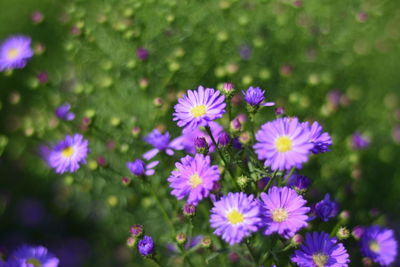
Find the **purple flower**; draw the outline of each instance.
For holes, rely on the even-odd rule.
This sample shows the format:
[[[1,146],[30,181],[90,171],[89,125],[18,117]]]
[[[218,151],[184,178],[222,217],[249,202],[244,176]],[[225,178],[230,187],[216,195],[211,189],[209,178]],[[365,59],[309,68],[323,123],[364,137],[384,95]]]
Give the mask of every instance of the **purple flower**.
[[[307,232],[305,240],[302,244],[299,249],[295,251],[291,259],[295,263],[300,267],[347,267],[349,262],[350,262],[348,253],[342,243],[338,243],[336,238],[330,238],[328,234],[323,232],[314,232],[311,234]]]
[[[231,140],[229,135],[225,132],[221,133],[218,139],[218,143],[222,146],[227,146],[230,142]]]
[[[130,172],[135,175],[138,176],[144,176],[142,175],[150,176],[154,174],[155,172],[153,169],[154,167],[158,165],[159,161],[154,161],[150,163],[147,165],[140,159],[136,159],[135,161],[131,162],[127,162],[126,165]]]
[[[197,153],[196,152],[195,140],[199,137],[204,137],[208,144],[209,150],[209,152],[213,152],[215,149],[215,147],[211,139],[207,133],[203,131],[198,128],[194,129],[185,128],[182,132],[182,135],[180,140],[184,150],[188,153],[193,154]],[[217,139],[219,138],[220,134],[224,132],[223,127],[219,125],[220,124],[214,122],[210,122],[209,124],[213,137]]]
[[[141,47],[136,50],[136,54],[139,59],[143,61],[147,59],[149,54],[148,50],[142,47]]]
[[[391,264],[395,259],[397,255],[397,249],[398,247],[396,239],[395,241],[393,230],[381,227],[377,225],[373,225],[365,229],[360,241],[361,247],[361,251],[364,256],[371,258],[375,262],[383,266],[387,266]]]
[[[249,105],[254,106],[260,106],[258,105],[265,106],[274,106],[275,104],[274,102],[270,102],[262,103],[263,102],[265,98],[264,95],[265,91],[260,89],[259,87],[249,87],[246,92],[242,91],[245,100]]]
[[[330,135],[326,132],[322,133],[323,129],[321,125],[320,126],[318,122],[313,122],[313,123],[310,128],[308,122],[304,122],[303,124],[302,122],[303,127],[307,129],[310,133],[309,142],[313,144],[314,146],[311,151],[315,154],[328,152],[329,151],[329,147],[332,145],[332,141]]]
[[[215,229],[214,234],[218,235],[225,241],[232,245],[239,243],[245,238],[258,230],[258,226],[261,220],[259,216],[260,208],[257,200],[254,200],[253,194],[249,196],[242,192],[233,193],[229,192],[227,196],[223,196],[219,201],[214,202],[214,206],[211,210],[211,215],[210,219],[211,227]]]
[[[26,36],[20,35],[16,35],[10,37],[3,42],[0,46],[0,71],[3,71],[11,69],[17,69],[24,68],[29,60],[33,55],[33,51],[31,48],[31,38]]]
[[[55,172],[61,174],[65,172],[74,172],[79,169],[81,163],[86,163],[86,158],[89,151],[88,145],[88,141],[84,139],[82,135],[78,134],[72,135],[74,136],[67,135],[64,140],[60,141],[52,150],[49,156],[49,163],[51,168],[55,169]]]
[[[218,181],[220,178],[219,170],[217,165],[211,165],[211,161],[209,156],[204,156],[200,154],[196,154],[194,157],[186,156],[174,165],[178,169],[173,171],[168,179],[171,188],[173,189],[171,194],[177,197],[178,201],[182,199],[186,196],[188,196],[187,203],[197,205],[200,200],[208,196],[210,191],[213,189],[214,182]]]
[[[356,132],[352,135],[351,140],[351,145],[353,149],[358,150],[363,149],[369,146],[370,142],[367,138],[360,133],[358,132]]]
[[[226,104],[224,102],[225,98],[220,92],[208,87],[205,90],[203,86],[199,86],[196,91],[188,90],[186,95],[179,99],[178,100],[178,104],[175,105],[175,111],[173,120],[178,121],[177,123],[179,127],[186,127],[190,128],[195,129],[199,126],[207,126],[210,122],[222,117],[225,112],[225,108]]]
[[[138,245],[138,249],[139,253],[143,256],[150,256],[154,251],[154,244],[153,239],[149,236],[145,235],[142,240],[139,241]]]
[[[55,114],[58,118],[63,120],[70,121],[74,119],[75,118],[75,114],[71,112],[70,111],[71,106],[68,104],[62,104],[64,105],[60,105],[55,111]]]
[[[302,175],[296,174],[292,174],[289,178],[287,184],[287,186],[301,193],[306,191],[307,189],[311,184],[311,180],[307,177]]]
[[[308,216],[306,215],[311,209],[305,206],[306,202],[301,195],[298,195],[294,190],[287,187],[280,188],[274,186],[268,190],[268,194],[264,193],[261,193],[261,198],[262,202],[261,207],[261,214],[264,218],[262,223],[266,228],[264,234],[266,235],[270,235],[276,232],[286,238],[290,238],[300,229],[307,226],[307,222]]]
[[[300,168],[302,164],[308,160],[308,156],[314,144],[309,143],[309,132],[301,126],[297,118],[279,118],[275,120],[262,125],[261,129],[257,132],[256,137],[257,143],[253,146],[260,160],[265,160],[264,164],[271,167],[272,170],[288,170],[294,167]]]
[[[319,217],[325,222],[326,222],[330,219],[336,217],[339,211],[339,207],[337,202],[331,200],[330,198],[330,194],[326,194],[323,200],[322,200],[315,205],[315,211],[318,217]]]
[[[13,252],[10,258],[19,260],[24,262],[25,265],[21,266],[32,267],[40,266],[45,267],[57,267],[59,263],[59,259],[49,252],[45,247],[41,246],[33,246],[23,245]]]
[[[158,129],[155,129],[144,138],[145,142],[146,142],[154,147],[154,148],[143,154],[143,158],[147,160],[149,160],[156,156],[160,151],[164,151],[167,155],[171,155],[170,156],[174,154],[174,150],[180,150],[184,148],[181,144],[182,140],[181,136],[171,141],[171,137],[169,133],[170,132],[165,132],[165,134],[160,133]]]

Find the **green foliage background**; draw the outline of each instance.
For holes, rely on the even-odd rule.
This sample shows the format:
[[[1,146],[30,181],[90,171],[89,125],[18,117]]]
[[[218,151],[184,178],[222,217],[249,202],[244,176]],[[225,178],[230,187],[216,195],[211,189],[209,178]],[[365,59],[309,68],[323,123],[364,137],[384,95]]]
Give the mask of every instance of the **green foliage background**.
[[[1,0],[0,39],[16,33],[31,35],[34,45],[41,43],[46,47],[44,54],[34,56],[25,69],[0,75],[1,117],[0,233],[22,232],[27,241],[45,244],[65,236],[81,236],[89,242],[91,251],[84,266],[142,266],[142,259],[124,246],[130,224],[142,223],[161,246],[170,240],[155,200],[141,183],[133,178],[131,187],[121,186],[121,176],[130,176],[124,162],[133,160],[149,148],[140,137],[132,135],[131,131],[136,125],[144,135],[156,127],[166,128],[177,137],[179,129],[171,120],[177,93],[202,85],[216,88],[224,82],[232,82],[239,91],[253,85],[267,90],[267,99],[285,107],[286,114],[319,121],[333,137],[334,145],[331,152],[314,158],[301,172],[313,179],[313,191],[308,198],[316,203],[327,191],[340,202],[342,208],[351,211],[350,227],[358,224],[385,223],[399,232],[400,187],[399,142],[392,137],[395,126],[400,124],[399,90],[400,82],[398,75],[400,56],[399,50],[400,24],[399,5],[398,1],[382,0],[305,1],[299,6],[292,0],[203,1],[151,0],[55,1]],[[78,132],[83,117],[92,117],[90,128],[84,135],[90,140],[91,152],[88,163],[75,174],[58,176],[48,169],[35,152],[39,144],[55,142],[68,133]],[[54,221],[36,229],[26,229],[17,223],[14,215],[18,200],[26,197],[40,199]],[[173,200],[163,203],[179,226],[179,219],[176,215],[182,205],[170,197],[166,180],[176,159],[184,153],[174,158],[160,157],[162,164],[152,181],[160,198]],[[77,117],[73,122],[58,122],[54,116],[54,108],[65,102],[70,102]],[[350,135],[358,130],[371,138],[371,145],[363,151],[353,151],[350,146]],[[343,92],[342,103],[335,109],[328,103],[327,94],[333,89]],[[33,25],[29,15],[39,9],[46,17],[40,25]],[[259,124],[274,118],[272,109],[264,109],[257,117]],[[149,50],[149,58],[143,62],[134,55],[139,46]],[[49,76],[48,84],[37,84],[36,75],[45,70]],[[239,51],[243,44],[251,48],[251,55],[249,60],[241,58]],[[97,156],[105,156],[109,167],[95,166]],[[198,234],[205,232],[209,224],[200,222],[208,218],[200,216]],[[165,104],[155,108],[153,100],[159,96]],[[290,65],[291,75],[283,75],[281,68]],[[359,266],[358,251],[354,249],[354,266]],[[360,11],[368,15],[366,21],[359,21]],[[111,141],[116,145],[111,151],[105,144]],[[70,33],[73,26],[80,31],[78,35]],[[371,209],[379,209],[379,215],[371,213]],[[55,225],[63,225],[62,231]]]

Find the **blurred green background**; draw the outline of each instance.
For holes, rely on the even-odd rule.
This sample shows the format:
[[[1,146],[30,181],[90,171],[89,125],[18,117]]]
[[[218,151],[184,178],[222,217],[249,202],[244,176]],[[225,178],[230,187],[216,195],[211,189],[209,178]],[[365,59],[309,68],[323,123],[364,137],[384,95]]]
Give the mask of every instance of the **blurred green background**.
[[[129,188],[121,184],[121,176],[130,176],[124,163],[138,157],[149,148],[142,140],[142,136],[154,128],[167,129],[176,137],[180,131],[172,121],[172,111],[178,94],[201,85],[216,88],[225,82],[232,82],[239,91],[254,85],[266,89],[267,99],[285,108],[286,115],[318,120],[333,137],[334,144],[331,152],[314,158],[301,172],[313,179],[313,189],[308,199],[315,203],[328,191],[351,215],[349,226],[382,222],[400,232],[400,168],[398,162],[400,155],[400,81],[398,73],[400,66],[400,2],[393,0],[344,0],[340,1],[314,0],[259,0],[182,1],[174,0],[106,0],[100,1],[0,0],[0,39],[19,33],[31,36],[36,53],[25,69],[0,74],[1,111],[0,160],[0,248],[3,253],[22,242],[45,244],[61,258],[62,266],[141,266],[143,260],[125,246],[129,225],[141,222],[161,247],[172,238],[165,233],[155,201],[136,179]],[[87,164],[74,174],[58,176],[49,170],[38,155],[39,144],[52,144],[68,133],[82,132],[82,121],[91,118],[89,129],[83,132],[90,142],[91,151]],[[166,181],[175,158],[163,158],[162,166],[153,178],[160,198],[170,198]],[[53,114],[58,105],[69,102],[77,118],[71,122],[58,121]],[[351,134],[359,132],[370,139],[370,146],[362,150],[351,149]],[[257,117],[260,123],[274,118],[273,109],[264,109]],[[173,217],[180,208],[176,200],[164,204]],[[138,48],[146,48],[150,54],[145,61],[135,55]],[[32,22],[32,13],[36,11],[43,13],[45,19],[38,24]],[[47,72],[48,82],[40,83],[36,75]],[[353,249],[353,266],[359,266],[358,251]],[[104,167],[97,163],[98,157],[104,157],[108,164]],[[154,105],[154,99],[160,97],[164,103],[159,107]],[[140,127],[141,135],[132,134],[132,127]]]

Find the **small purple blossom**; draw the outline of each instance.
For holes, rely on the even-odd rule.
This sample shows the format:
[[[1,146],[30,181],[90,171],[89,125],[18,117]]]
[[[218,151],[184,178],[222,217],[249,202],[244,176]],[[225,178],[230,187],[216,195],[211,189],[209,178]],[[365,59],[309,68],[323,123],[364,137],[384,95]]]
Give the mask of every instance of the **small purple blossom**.
[[[246,91],[242,91],[245,101],[251,106],[274,106],[275,104],[274,102],[270,102],[262,103],[263,102],[265,98],[264,95],[265,91],[260,89],[259,87],[249,87]]]
[[[257,155],[260,160],[265,160],[264,165],[270,166],[272,170],[288,170],[294,167],[301,168],[302,163],[306,162],[311,151],[314,145],[309,142],[309,132],[301,126],[297,118],[279,118],[271,122],[268,122],[261,126],[261,129],[256,134],[256,144],[253,146]]]
[[[324,222],[326,222],[332,218],[336,217],[339,211],[339,207],[337,202],[331,200],[330,198],[330,194],[326,194],[323,200],[322,200],[315,205],[315,212],[317,216],[321,218]]]
[[[358,132],[356,132],[352,135],[351,140],[351,144],[352,148],[356,150],[360,150],[365,148],[369,146],[370,142],[365,136]]]
[[[68,104],[62,104],[64,105],[60,105],[55,111],[55,114],[58,118],[63,120],[70,121],[74,119],[75,118],[75,114],[72,112],[70,112],[71,106]]]
[[[154,129],[152,132],[147,135],[144,139],[144,141],[153,146],[154,148],[146,152],[143,156],[146,160],[149,160],[156,156],[160,151],[164,151],[166,154],[170,156],[174,154],[174,150],[179,150],[183,149],[183,147],[181,143],[183,138],[179,137],[171,141],[171,137],[168,131],[163,134],[157,129]]]
[[[186,127],[190,128],[195,129],[199,126],[207,126],[210,122],[222,117],[225,112],[225,108],[226,104],[224,103],[225,97],[218,92],[211,88],[204,88],[203,86],[199,86],[197,90],[193,91],[188,89],[186,96],[185,94],[182,98],[178,99],[178,104],[174,106],[175,112],[173,115],[173,120],[176,121],[179,127]]]
[[[138,245],[138,249],[139,253],[143,256],[149,256],[153,254],[154,252],[154,243],[153,239],[149,236],[145,235],[139,242]]]
[[[186,196],[188,196],[187,203],[197,205],[201,199],[208,197],[209,193],[213,188],[214,182],[218,181],[220,178],[219,170],[217,165],[211,165],[211,161],[209,156],[204,156],[200,154],[196,154],[194,157],[188,156],[183,157],[180,162],[175,164],[177,170],[173,170],[168,180],[172,189],[171,194],[177,197],[178,201],[182,199]]]
[[[215,229],[214,234],[218,235],[225,241],[232,245],[239,243],[245,238],[249,236],[254,232],[258,230],[258,226],[261,221],[259,216],[260,208],[257,200],[254,200],[254,195],[247,195],[241,191],[237,193],[230,193],[214,203],[214,206],[211,211],[210,221],[211,227]]]
[[[225,132],[223,132],[223,134],[222,132],[218,138],[218,141],[219,145],[223,146],[227,146],[230,142],[231,140],[229,135]]]
[[[16,259],[25,263],[21,266],[32,267],[36,266],[51,267],[57,267],[59,263],[59,259],[49,252],[45,247],[41,246],[33,246],[23,245],[13,252],[10,258],[12,259]]]
[[[215,149],[215,147],[211,139],[208,134],[204,131],[200,130],[199,128],[193,129],[192,129],[187,128],[182,131],[181,139],[180,137],[180,143],[183,147],[183,148],[186,152],[191,154],[195,154],[196,152],[195,140],[198,138],[204,137],[207,142],[209,148],[209,152],[213,152]],[[213,122],[210,122],[209,124],[213,137],[217,139],[219,138],[220,134],[224,132],[222,126],[217,123]]]
[[[291,259],[295,263],[300,267],[347,267],[349,262],[350,262],[348,253],[342,243],[338,243],[336,238],[330,238],[328,234],[323,232],[315,232],[311,233],[307,233],[304,241],[298,250],[295,251]]]
[[[16,35],[10,37],[3,42],[0,46],[0,71],[4,71],[7,70],[24,68],[29,60],[33,55],[33,51],[31,48],[31,38],[26,36],[20,35]]]
[[[387,266],[393,263],[397,255],[398,244],[394,236],[393,230],[381,227],[377,225],[373,225],[365,229],[364,233],[362,234],[360,242],[361,246],[361,251],[364,256],[371,258],[375,262],[383,266]]]
[[[67,135],[64,140],[60,141],[52,150],[48,158],[49,166],[54,169],[56,173],[61,174],[65,172],[74,172],[78,170],[81,164],[85,164],[87,155],[89,151],[88,145],[88,141],[84,139],[82,135],[78,134],[72,135],[74,136]]]
[[[309,138],[309,142],[313,144],[314,146],[311,150],[313,154],[324,153],[329,151],[329,147],[332,145],[332,141],[330,135],[326,132],[322,132],[323,130],[322,126],[317,122],[316,121],[312,123],[311,127],[310,127],[308,122],[306,122],[302,123],[302,126],[306,128],[309,132],[310,134]]]
[[[149,54],[148,50],[142,47],[139,47],[136,51],[136,55],[139,59],[143,61],[147,59],[149,55]]]
[[[126,165],[130,172],[135,175],[137,176],[141,176],[145,175],[146,176],[150,176],[154,174],[155,172],[155,170],[153,168],[158,165],[159,161],[153,161],[146,165],[143,160],[139,159],[134,160],[136,161],[131,162],[127,162]]]
[[[287,184],[287,186],[301,193],[307,190],[308,188],[311,184],[311,180],[307,177],[302,175],[296,174],[292,174],[289,178]]]
[[[280,188],[274,186],[268,190],[268,194],[264,193],[261,193],[261,198],[262,202],[261,207],[261,214],[264,218],[262,222],[266,228],[264,234],[266,235],[270,235],[276,232],[286,238],[290,238],[300,229],[307,226],[307,222],[308,216],[306,215],[311,209],[305,206],[306,202],[301,195],[297,194],[294,190],[287,187]]]

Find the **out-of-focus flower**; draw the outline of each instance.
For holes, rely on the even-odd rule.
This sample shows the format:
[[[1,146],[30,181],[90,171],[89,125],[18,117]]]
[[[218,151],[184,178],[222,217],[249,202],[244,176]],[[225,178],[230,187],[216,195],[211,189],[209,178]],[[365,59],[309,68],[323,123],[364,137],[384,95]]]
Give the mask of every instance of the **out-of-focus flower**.
[[[261,198],[262,202],[261,207],[261,214],[263,217],[262,223],[266,228],[264,232],[265,235],[270,235],[276,232],[277,233],[287,238],[291,237],[300,229],[307,226],[307,222],[308,216],[306,215],[311,209],[305,206],[306,202],[301,195],[297,194],[294,190],[287,187],[280,188],[274,186],[268,190],[268,194],[264,193],[261,193]]]
[[[174,150],[179,150],[183,149],[183,147],[181,143],[183,138],[179,137],[175,139],[171,140],[170,141],[171,137],[168,131],[163,134],[157,129],[155,129],[144,138],[145,142],[146,142],[154,147],[154,148],[143,154],[143,158],[147,160],[149,160],[156,156],[160,151],[164,151],[167,155],[171,155],[170,156],[174,154]]]
[[[358,150],[363,149],[369,146],[370,142],[365,136],[358,132],[356,132],[352,135],[351,140],[351,145],[353,149]]]
[[[60,105],[55,111],[55,114],[58,118],[63,120],[70,121],[74,119],[75,118],[75,114],[72,112],[70,112],[71,106],[68,104],[62,104],[64,105]]]
[[[0,46],[0,71],[3,71],[13,69],[17,69],[24,68],[29,60],[33,55],[33,51],[31,48],[31,38],[26,36],[20,35],[16,35],[10,37],[3,42]]]
[[[42,12],[37,10],[35,11],[31,14],[31,19],[34,24],[39,24],[44,20],[44,16]]]
[[[304,126],[310,134],[309,138],[309,142],[313,144],[314,146],[311,151],[315,154],[328,152],[329,151],[329,147],[332,145],[332,141],[330,135],[326,132],[322,132],[323,130],[322,126],[317,122],[316,121],[312,123],[311,127],[310,127],[308,122],[307,122],[302,123],[303,128]]]
[[[260,160],[265,160],[264,164],[271,167],[272,170],[287,170],[293,167],[300,168],[302,164],[308,160],[308,156],[314,146],[313,144],[309,142],[309,132],[301,126],[297,118],[279,118],[271,122],[268,122],[262,126],[260,130],[256,134],[256,138],[257,142],[254,146],[255,151]]]
[[[86,158],[89,151],[88,145],[88,141],[84,139],[82,135],[78,134],[72,135],[74,136],[67,135],[64,140],[60,141],[52,150],[49,156],[49,164],[57,173],[61,174],[65,172],[74,172],[78,170],[81,164],[86,163]]]
[[[397,255],[397,249],[398,247],[396,239],[395,241],[393,230],[381,227],[377,225],[373,225],[365,229],[360,241],[362,254],[366,257],[370,258],[375,262],[383,266],[387,266],[394,262]]]
[[[137,176],[141,176],[145,175],[146,176],[150,176],[154,174],[155,172],[155,170],[153,168],[158,165],[159,161],[153,161],[146,165],[143,160],[139,159],[134,160],[136,161],[131,162],[127,162],[126,165],[130,172],[135,175]]]
[[[308,267],[312,266],[321,267],[347,267],[349,262],[350,262],[348,253],[342,243],[338,243],[336,238],[330,238],[328,234],[323,232],[314,232],[312,233],[307,233],[305,240],[298,250],[295,251],[291,259],[295,263],[300,267]]]
[[[139,47],[136,51],[136,55],[139,59],[143,61],[147,59],[149,55],[149,54],[148,50],[142,47]]]
[[[28,267],[34,266],[53,267],[57,267],[59,263],[59,259],[49,252],[46,247],[40,246],[33,246],[23,245],[13,252],[10,258],[19,260],[23,261],[25,265],[21,265]]]
[[[219,169],[217,165],[211,165],[211,161],[209,156],[204,156],[200,154],[196,154],[194,157],[186,156],[175,164],[177,170],[173,171],[168,179],[171,188],[173,189],[171,194],[177,197],[178,200],[182,199],[186,196],[188,196],[187,203],[197,205],[200,200],[208,196],[213,187],[214,183],[220,179]]]
[[[211,227],[215,229],[214,233],[220,237],[231,245],[241,242],[244,238],[249,236],[254,232],[258,230],[258,226],[261,220],[259,216],[260,209],[257,201],[255,200],[253,195],[249,195],[249,196],[242,192],[236,193],[228,193],[228,195],[223,197],[218,201],[214,202],[214,206],[211,211],[211,215],[210,219]]]
[[[195,129],[199,126],[207,126],[210,122],[222,117],[225,112],[225,108],[226,104],[224,102],[225,98],[220,92],[208,87],[205,90],[203,86],[199,86],[197,90],[193,91],[188,89],[186,96],[185,94],[182,98],[178,99],[178,104],[175,105],[175,111],[173,120],[176,121],[179,127],[187,127]]]
[[[337,202],[331,200],[330,198],[330,194],[326,194],[323,200],[322,200],[315,205],[315,211],[318,217],[319,217],[325,222],[326,222],[330,219],[336,217],[339,211],[339,207]]]
[[[295,190],[299,193],[304,193],[308,188],[311,184],[311,180],[308,177],[294,173],[288,179],[287,186]]]

